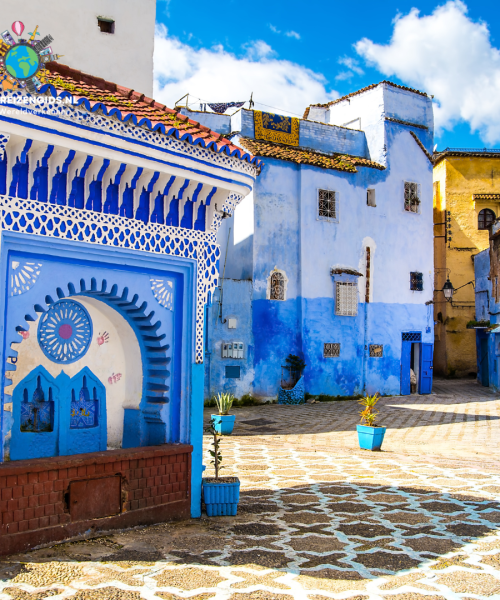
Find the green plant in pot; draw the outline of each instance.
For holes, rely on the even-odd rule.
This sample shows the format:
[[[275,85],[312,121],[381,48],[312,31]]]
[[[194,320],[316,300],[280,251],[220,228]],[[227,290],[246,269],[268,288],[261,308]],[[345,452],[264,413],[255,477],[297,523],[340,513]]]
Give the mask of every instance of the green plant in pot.
[[[214,423],[214,427],[219,435],[230,435],[233,431],[235,419],[235,415],[228,415],[235,399],[232,393],[220,393],[214,397],[218,410],[218,415],[211,415],[212,420]]]
[[[363,410],[359,413],[361,417],[361,424],[357,425],[357,429],[359,445],[361,449],[374,450],[380,450],[382,445],[386,429],[385,427],[379,426],[376,422],[379,413],[374,409],[380,399],[379,392],[371,396],[366,395],[358,401],[363,406]]]
[[[202,479],[203,498],[208,516],[221,516],[225,515],[232,516],[236,515],[239,498],[240,482],[237,477],[220,477],[220,471],[224,468],[221,464],[223,460],[220,447],[221,442],[221,438],[215,426],[215,419],[212,417],[208,428],[204,430],[212,435],[212,448],[209,452],[212,458],[211,463],[214,465],[215,477],[206,477]]]

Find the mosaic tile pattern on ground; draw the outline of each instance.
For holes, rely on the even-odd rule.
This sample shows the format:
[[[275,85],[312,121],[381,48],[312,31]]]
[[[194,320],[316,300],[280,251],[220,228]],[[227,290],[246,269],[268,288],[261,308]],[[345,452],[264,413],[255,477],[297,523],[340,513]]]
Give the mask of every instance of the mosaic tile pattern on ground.
[[[343,446],[342,435],[356,436],[348,421],[357,409],[354,402],[343,411],[345,419],[338,424],[340,403],[286,407],[252,407],[236,412],[238,425],[234,436],[223,438],[222,448],[228,474],[238,474],[243,486],[238,516],[163,524],[54,546],[0,561],[0,600],[36,600],[44,598],[84,600],[140,600],[191,598],[195,600],[323,600],[329,598],[357,600],[467,600],[500,597],[500,498],[500,471],[496,447],[490,448],[488,461],[474,454],[466,461],[450,447],[449,455],[445,454],[444,434],[473,445],[480,434],[471,430],[486,421],[490,437],[499,439],[498,420],[458,419],[437,424],[433,421],[444,406],[450,414],[497,416],[499,401],[491,394],[475,398],[466,383],[463,387],[453,384],[434,396],[384,399],[385,406],[425,404],[429,424],[418,426],[420,439],[427,439],[426,455],[414,452],[412,445],[379,453],[359,452],[354,444]],[[410,440],[414,430],[408,428],[404,408],[392,414],[387,439],[407,429]],[[284,411],[295,411],[292,424],[283,419]],[[267,420],[264,425],[247,425],[244,421]],[[331,443],[316,438],[330,435]],[[267,433],[254,431],[266,427]]]

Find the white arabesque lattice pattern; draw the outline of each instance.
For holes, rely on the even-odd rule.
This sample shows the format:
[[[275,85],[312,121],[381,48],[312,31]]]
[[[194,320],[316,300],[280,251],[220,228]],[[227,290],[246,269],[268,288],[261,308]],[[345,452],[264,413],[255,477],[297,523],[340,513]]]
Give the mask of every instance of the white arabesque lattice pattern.
[[[4,154],[6,146],[10,139],[10,135],[4,132],[0,133],[0,159],[3,159]]]
[[[216,231],[204,232],[152,223],[146,224],[138,220],[107,214],[4,196],[0,196],[0,207],[1,211],[0,226],[1,230],[52,237],[58,239],[75,241],[187,258],[197,260],[196,344],[196,363],[203,363],[204,306],[207,301],[208,295],[213,293],[218,281],[218,263],[220,256],[220,248],[216,242]],[[226,212],[232,212],[242,197],[237,194],[231,194],[224,205]]]
[[[357,284],[348,282],[336,282],[336,297],[335,314],[343,316],[356,316],[358,309],[358,299]]]
[[[96,128],[105,133],[111,133],[142,141],[164,149],[183,154],[188,157],[205,161],[212,164],[250,175],[255,178],[257,174],[257,168],[245,160],[235,157],[231,157],[224,153],[219,153],[188,142],[179,140],[170,135],[152,131],[145,126],[136,126],[131,122],[125,123],[114,117],[104,116],[101,112],[91,113],[81,106],[77,107],[71,104],[61,103],[55,99],[28,109],[23,102],[23,92],[4,92],[0,94],[0,98],[8,98],[10,102],[4,104],[0,102],[3,106],[14,105],[17,110],[21,110],[27,113],[51,115],[70,121],[79,125]]]

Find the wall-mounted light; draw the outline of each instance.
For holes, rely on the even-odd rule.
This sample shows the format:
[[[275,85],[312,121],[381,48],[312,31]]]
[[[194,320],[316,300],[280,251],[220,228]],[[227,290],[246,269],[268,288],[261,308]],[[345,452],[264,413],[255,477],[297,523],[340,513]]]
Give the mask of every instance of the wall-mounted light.
[[[447,302],[451,302],[455,291],[451,282],[450,281],[449,277],[448,276],[447,280],[444,285],[442,290],[444,295]]]
[[[452,302],[453,297],[455,292],[464,287],[471,284],[475,288],[475,282],[473,281],[468,282],[462,286],[458,288],[454,288],[448,276],[446,281],[442,289],[443,290],[434,290],[437,291],[442,291],[444,295],[447,302]],[[425,306],[436,303],[432,300],[425,302]]]

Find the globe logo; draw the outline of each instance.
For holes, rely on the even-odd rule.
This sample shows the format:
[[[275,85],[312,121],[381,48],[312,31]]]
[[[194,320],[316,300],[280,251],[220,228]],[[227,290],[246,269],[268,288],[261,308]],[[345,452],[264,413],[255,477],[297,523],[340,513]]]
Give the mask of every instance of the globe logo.
[[[5,57],[5,67],[9,74],[17,79],[23,80],[31,77],[35,75],[39,68],[40,60],[38,55],[32,47],[28,45],[17,45],[10,50]]]

